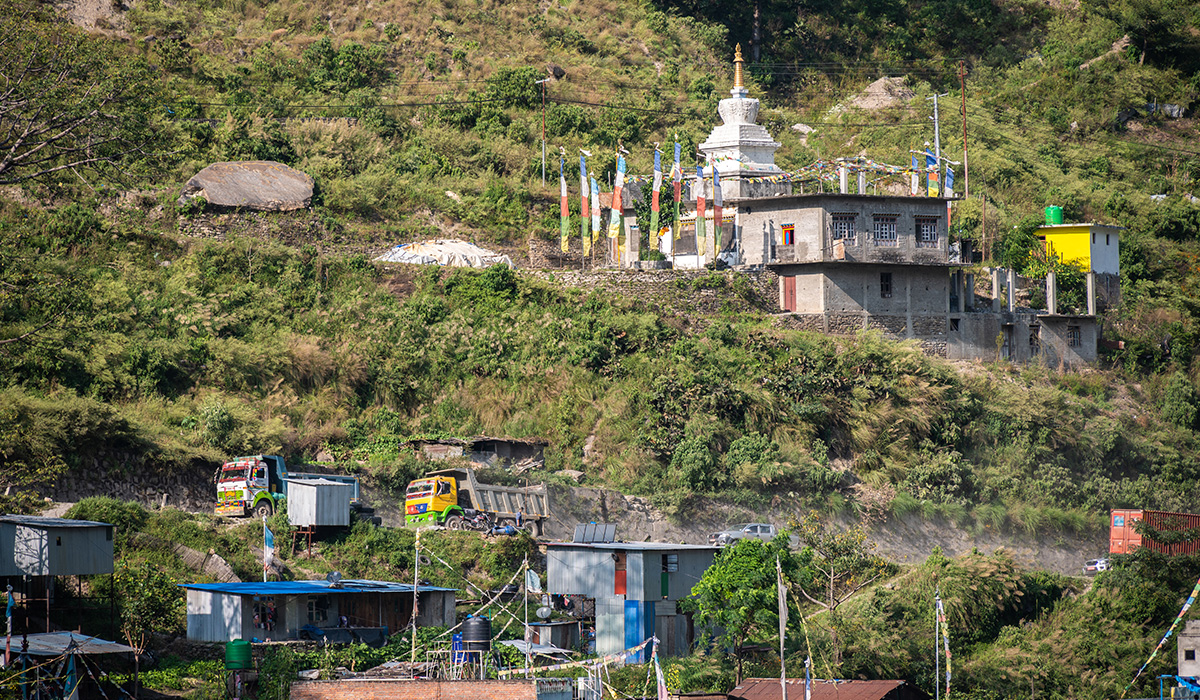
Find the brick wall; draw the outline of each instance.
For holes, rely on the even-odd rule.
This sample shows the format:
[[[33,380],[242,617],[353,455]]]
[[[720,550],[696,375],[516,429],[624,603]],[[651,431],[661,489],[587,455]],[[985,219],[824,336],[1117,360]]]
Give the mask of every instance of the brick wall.
[[[290,700],[537,700],[536,683],[528,680],[436,681],[385,679],[351,679],[335,681],[299,681],[291,684]]]
[[[728,311],[740,312],[754,310],[770,313],[779,313],[778,277],[772,271],[732,271],[712,272],[705,270],[543,270],[521,270],[525,275],[546,281],[586,290],[599,290],[615,296],[641,301],[649,308],[685,313],[713,314]]]

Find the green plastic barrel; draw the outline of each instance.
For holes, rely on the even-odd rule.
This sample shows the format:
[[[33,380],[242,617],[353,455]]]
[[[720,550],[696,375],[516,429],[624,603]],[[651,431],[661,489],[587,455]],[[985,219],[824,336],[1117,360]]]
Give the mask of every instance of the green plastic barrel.
[[[1045,220],[1047,225],[1059,225],[1063,223],[1063,209],[1059,206],[1048,206],[1045,210]]]
[[[234,640],[226,643],[225,660],[225,666],[227,670],[248,669],[253,668],[250,642],[243,640]]]

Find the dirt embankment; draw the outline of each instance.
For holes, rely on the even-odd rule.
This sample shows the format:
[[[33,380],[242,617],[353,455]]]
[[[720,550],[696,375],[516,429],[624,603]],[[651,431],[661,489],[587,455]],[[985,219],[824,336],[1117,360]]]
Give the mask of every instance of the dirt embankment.
[[[1078,575],[1085,559],[1101,556],[1107,551],[1106,533],[1098,531],[1090,536],[1053,532],[1035,534],[1000,531],[984,528],[977,533],[941,519],[929,520],[910,515],[901,518],[889,517],[867,525],[880,554],[899,563],[920,563],[937,546],[950,557],[965,554],[975,548],[987,554],[1003,547],[1011,552],[1017,562],[1026,567]],[[546,534],[553,539],[570,539],[577,523],[597,522],[616,523],[618,539],[631,542],[652,541],[705,544],[709,533],[736,522],[764,521],[785,527],[790,518],[802,515],[800,511],[782,507],[756,515],[741,508],[709,503],[698,515],[689,516],[684,523],[675,523],[645,498],[628,496],[611,490],[588,488],[554,488],[551,493],[552,523]],[[848,518],[834,519],[835,526],[846,527],[854,522]]]

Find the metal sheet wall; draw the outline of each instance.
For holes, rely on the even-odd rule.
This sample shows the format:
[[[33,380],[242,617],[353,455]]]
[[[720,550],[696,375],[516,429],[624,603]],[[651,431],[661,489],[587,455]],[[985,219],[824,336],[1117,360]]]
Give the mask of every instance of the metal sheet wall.
[[[243,638],[243,621],[244,613],[240,596],[223,594],[198,590],[187,590],[187,638],[192,641],[209,642],[223,642]]]
[[[289,522],[296,527],[325,526],[347,527],[350,523],[350,505],[353,494],[353,486],[325,480],[314,481],[288,480],[287,497],[287,506]]]
[[[0,527],[0,576],[36,575],[41,576],[49,575],[56,576],[105,574],[113,572],[113,552],[112,527],[107,525],[91,527],[28,527],[14,523],[2,523]]]
[[[547,557],[547,591],[554,594],[582,595],[598,599],[613,595],[613,586],[615,567],[610,551],[604,550],[549,547]]]

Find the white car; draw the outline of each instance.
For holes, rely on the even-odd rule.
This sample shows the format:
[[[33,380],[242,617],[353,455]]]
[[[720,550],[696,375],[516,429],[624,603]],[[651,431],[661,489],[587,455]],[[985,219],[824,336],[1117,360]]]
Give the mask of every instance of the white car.
[[[1087,560],[1083,566],[1083,571],[1085,575],[1094,574],[1108,570],[1110,563],[1109,559],[1105,558],[1099,558],[1101,559]]]
[[[713,533],[708,536],[709,545],[724,546],[734,543],[740,539],[751,538],[767,541],[773,540],[778,533],[774,525],[766,523],[745,523],[732,526],[725,530]],[[792,546],[798,546],[798,538],[794,535],[790,537]]]

